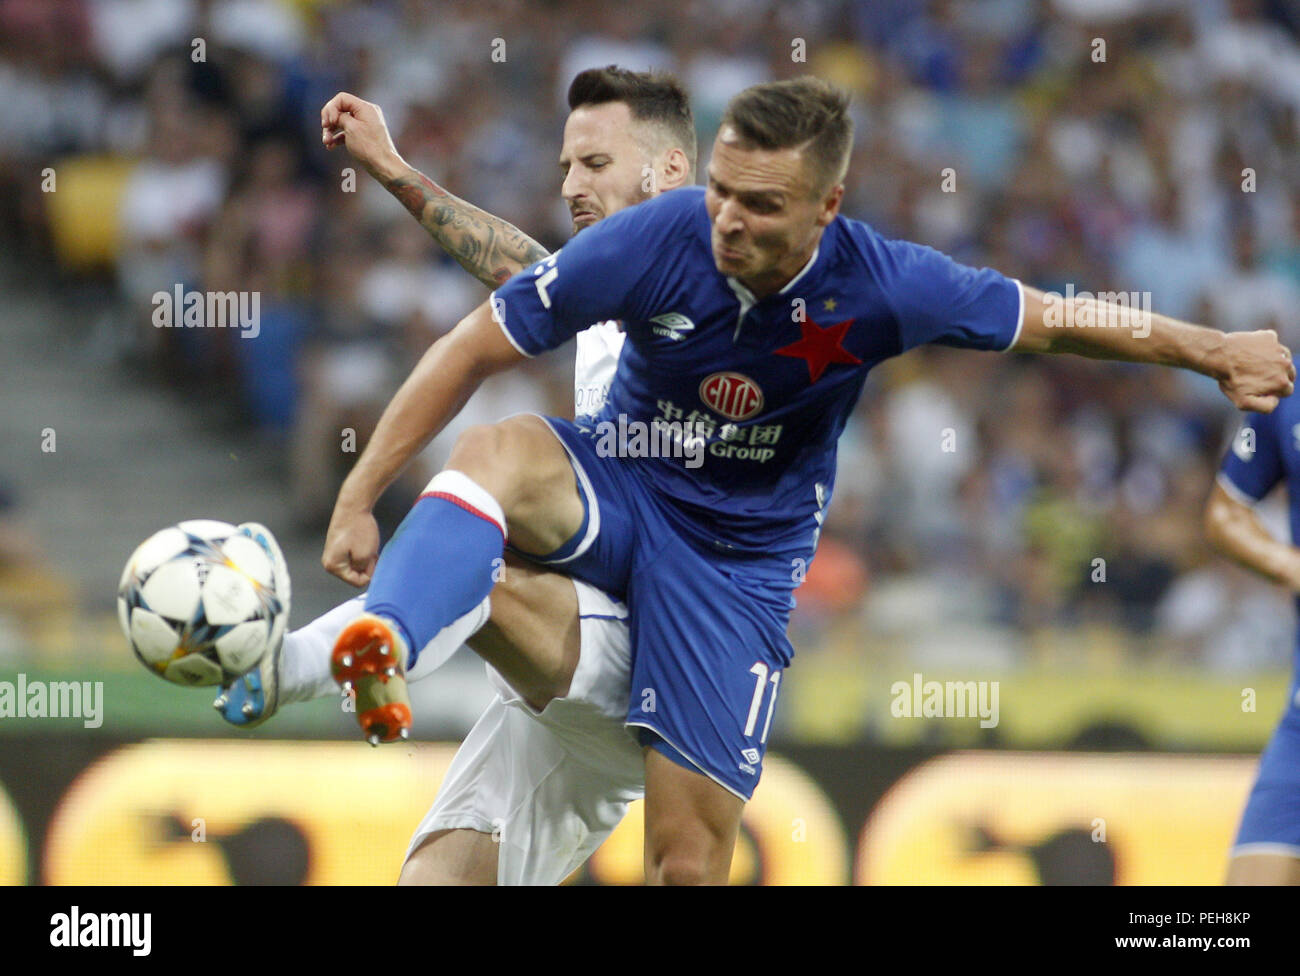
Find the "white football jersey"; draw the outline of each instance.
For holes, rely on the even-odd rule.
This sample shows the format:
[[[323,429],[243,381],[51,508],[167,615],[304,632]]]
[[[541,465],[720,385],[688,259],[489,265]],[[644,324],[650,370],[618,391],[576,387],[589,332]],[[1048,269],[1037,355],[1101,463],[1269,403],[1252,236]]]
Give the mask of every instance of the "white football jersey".
[[[575,378],[575,416],[595,415],[605,403],[618,363],[625,336],[615,321],[606,321],[595,325],[576,335]]]

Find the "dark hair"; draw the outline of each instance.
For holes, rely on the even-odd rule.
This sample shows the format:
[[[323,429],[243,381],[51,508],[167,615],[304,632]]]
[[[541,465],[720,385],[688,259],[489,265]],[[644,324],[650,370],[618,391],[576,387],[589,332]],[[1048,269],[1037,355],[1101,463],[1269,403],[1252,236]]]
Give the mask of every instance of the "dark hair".
[[[754,85],[734,96],[726,107],[721,124],[732,127],[744,145],[769,150],[799,147],[811,164],[816,193],[821,194],[842,180],[846,174],[853,141],[853,124],[848,112],[849,98],[845,93],[829,83],[811,75],[791,80]]]
[[[657,72],[636,72],[610,65],[606,67],[583,70],[575,77],[568,91],[568,104],[571,111],[583,106],[619,102],[626,104],[634,120],[660,127],[675,147],[681,148],[686,155],[692,172],[695,168],[697,154],[695,126],[688,96],[678,80],[670,74]]]

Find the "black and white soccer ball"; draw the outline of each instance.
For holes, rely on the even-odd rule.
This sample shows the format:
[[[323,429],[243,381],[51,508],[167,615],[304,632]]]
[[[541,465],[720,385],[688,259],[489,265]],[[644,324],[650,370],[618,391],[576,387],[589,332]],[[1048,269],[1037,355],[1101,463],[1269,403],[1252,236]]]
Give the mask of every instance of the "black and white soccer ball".
[[[121,626],[137,658],[152,672],[173,683],[190,686],[227,684],[253,667],[282,639],[288,616],[289,580],[277,543],[266,528],[252,524],[238,526],[215,520],[188,520],[155,533],[135,550],[124,569],[118,589],[118,613]]]

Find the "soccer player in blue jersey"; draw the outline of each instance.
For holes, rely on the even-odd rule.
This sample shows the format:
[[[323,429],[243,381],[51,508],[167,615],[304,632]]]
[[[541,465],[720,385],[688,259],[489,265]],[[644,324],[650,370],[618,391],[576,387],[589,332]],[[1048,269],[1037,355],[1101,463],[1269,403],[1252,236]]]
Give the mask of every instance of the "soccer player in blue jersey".
[[[1271,414],[1248,414],[1223,461],[1204,516],[1208,538],[1220,551],[1252,570],[1296,592],[1300,592],[1300,548],[1275,538],[1256,516],[1252,507],[1281,483],[1287,487],[1291,540],[1300,539],[1300,397],[1285,397]],[[1264,753],[1232,848],[1227,878],[1227,884],[1300,885],[1300,667],[1290,686],[1287,707]],[[1300,643],[1296,653],[1300,665]]]
[[[647,879],[652,883],[725,882],[743,808],[758,780],[782,674],[793,654],[785,632],[795,589],[811,559],[835,477],[835,445],[872,365],[928,342],[992,351],[1064,352],[1185,367],[1213,376],[1238,407],[1267,411],[1292,390],[1295,368],[1272,331],[1231,335],[1084,299],[1070,299],[1063,321],[1109,322],[1111,328],[1055,329],[1060,311],[1041,293],[988,269],[976,272],[925,246],[890,240],[839,213],[853,135],[845,97],[823,81],[807,78],[746,88],[727,107],[708,169],[708,186],[669,192],[591,226],[554,255],[511,279],[427,353],[389,405],[370,443],[339,492],[322,560],[327,569],[354,583],[370,582],[365,615],[343,630],[333,654],[338,679],[394,687],[427,637],[483,599],[504,545],[627,599],[634,655],[627,723],[639,730],[645,757]],[[468,431],[378,560],[378,532],[370,508],[405,464],[453,416],[482,378],[559,345],[587,323],[619,319],[628,338],[602,413],[582,423],[524,415]],[[376,710],[367,726],[386,740],[398,737],[396,717]]]

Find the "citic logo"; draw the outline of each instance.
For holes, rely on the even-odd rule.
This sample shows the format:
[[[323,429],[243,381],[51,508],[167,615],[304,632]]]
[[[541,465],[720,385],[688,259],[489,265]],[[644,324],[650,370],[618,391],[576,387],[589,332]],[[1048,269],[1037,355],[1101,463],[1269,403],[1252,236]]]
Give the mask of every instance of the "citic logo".
[[[699,386],[699,396],[704,403],[721,415],[732,420],[744,420],[757,414],[762,408],[764,400],[761,389],[754,381],[741,374],[733,372],[719,372],[706,377]]]

